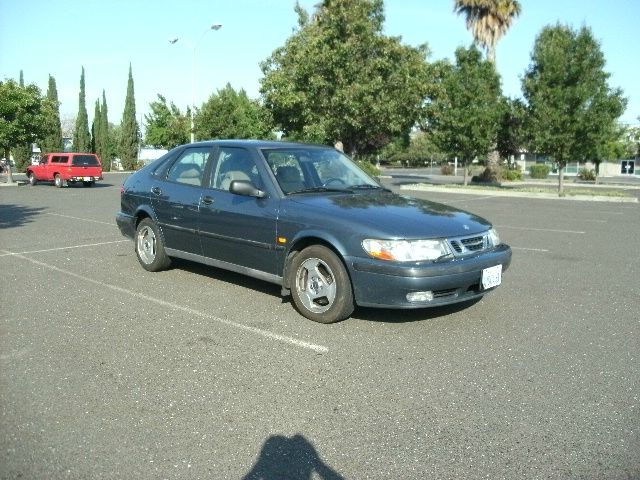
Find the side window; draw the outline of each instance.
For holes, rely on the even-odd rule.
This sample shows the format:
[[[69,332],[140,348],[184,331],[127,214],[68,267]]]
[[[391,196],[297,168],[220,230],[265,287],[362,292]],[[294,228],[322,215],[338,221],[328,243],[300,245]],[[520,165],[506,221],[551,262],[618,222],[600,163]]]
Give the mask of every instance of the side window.
[[[300,164],[300,160],[295,154],[284,152],[272,152],[267,155],[267,161],[279,184],[284,193],[288,193],[304,189],[305,183],[303,172]]]
[[[212,178],[211,186],[216,189],[229,190],[232,181],[238,180],[250,181],[256,188],[263,188],[263,184],[259,174],[257,166],[255,162],[248,151],[242,148],[230,147],[221,147],[217,157],[216,168]]]
[[[186,149],[174,163],[170,168],[167,175],[167,180],[179,183],[200,186],[203,180],[206,163],[210,153],[210,147],[195,147]]]

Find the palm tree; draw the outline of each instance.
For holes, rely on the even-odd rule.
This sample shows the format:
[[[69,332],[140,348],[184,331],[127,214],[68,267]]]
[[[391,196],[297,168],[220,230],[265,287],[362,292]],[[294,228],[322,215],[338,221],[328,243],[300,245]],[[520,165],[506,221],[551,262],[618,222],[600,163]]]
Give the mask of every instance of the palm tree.
[[[485,50],[488,60],[495,65],[496,61],[496,46],[498,42],[506,33],[513,23],[515,19],[521,12],[521,6],[518,0],[454,0],[454,10],[456,14],[465,16],[467,27],[471,32],[474,38],[474,42]],[[482,176],[485,180],[496,181],[498,177],[499,154],[495,148],[488,155],[488,164]]]
[[[485,50],[488,59],[495,64],[495,50],[498,42],[506,33],[521,12],[521,4],[516,0],[454,0],[454,11],[459,15],[465,15],[467,27],[471,32],[475,42]]]

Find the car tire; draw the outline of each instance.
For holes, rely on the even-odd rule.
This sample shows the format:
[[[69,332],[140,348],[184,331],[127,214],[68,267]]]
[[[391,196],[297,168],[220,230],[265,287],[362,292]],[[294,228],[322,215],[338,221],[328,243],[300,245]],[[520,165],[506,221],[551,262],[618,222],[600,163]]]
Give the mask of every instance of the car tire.
[[[60,174],[56,174],[54,178],[54,184],[56,188],[62,188],[64,185],[64,181],[61,175]]]
[[[347,318],[354,312],[354,303],[352,285],[346,269],[340,258],[330,249],[321,245],[314,245],[304,249],[293,258],[289,270],[290,274],[289,283],[293,301],[296,308],[303,316],[316,322],[327,324],[336,322]]]
[[[28,176],[28,181],[31,186],[35,186],[37,184],[37,180],[33,172],[29,172],[27,176]]]
[[[145,218],[137,225],[135,240],[135,249],[137,257],[142,267],[146,270],[151,272],[155,272],[163,270],[169,267],[171,262],[165,251],[161,234],[156,224],[149,218]]]

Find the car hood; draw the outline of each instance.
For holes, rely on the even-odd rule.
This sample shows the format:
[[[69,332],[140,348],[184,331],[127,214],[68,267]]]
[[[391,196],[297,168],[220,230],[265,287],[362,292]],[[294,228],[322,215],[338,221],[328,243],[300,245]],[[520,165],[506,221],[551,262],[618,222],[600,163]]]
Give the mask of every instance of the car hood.
[[[319,195],[315,194],[294,196],[288,198],[304,212],[323,210],[328,218],[348,224],[356,223],[362,226],[367,226],[370,232],[389,237],[406,238],[455,237],[472,235],[485,231],[492,226],[487,220],[467,212],[439,203],[404,196],[389,192],[365,193],[343,194],[334,193]]]

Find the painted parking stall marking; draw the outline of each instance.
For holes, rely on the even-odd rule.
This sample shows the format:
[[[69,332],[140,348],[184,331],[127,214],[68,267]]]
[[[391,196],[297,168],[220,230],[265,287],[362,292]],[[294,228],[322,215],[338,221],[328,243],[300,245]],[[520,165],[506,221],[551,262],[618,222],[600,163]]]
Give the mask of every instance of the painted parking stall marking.
[[[12,256],[27,261],[31,263],[81,280],[87,282],[110,289],[116,292],[130,296],[165,307],[210,320],[267,338],[292,345],[301,348],[314,351],[316,353],[323,354],[329,351],[327,347],[303,341],[254,327],[249,326],[210,315],[192,308],[170,302],[137,292],[133,292],[118,286],[109,284],[50,264],[33,259],[22,254],[4,250],[0,250],[0,256]]]

